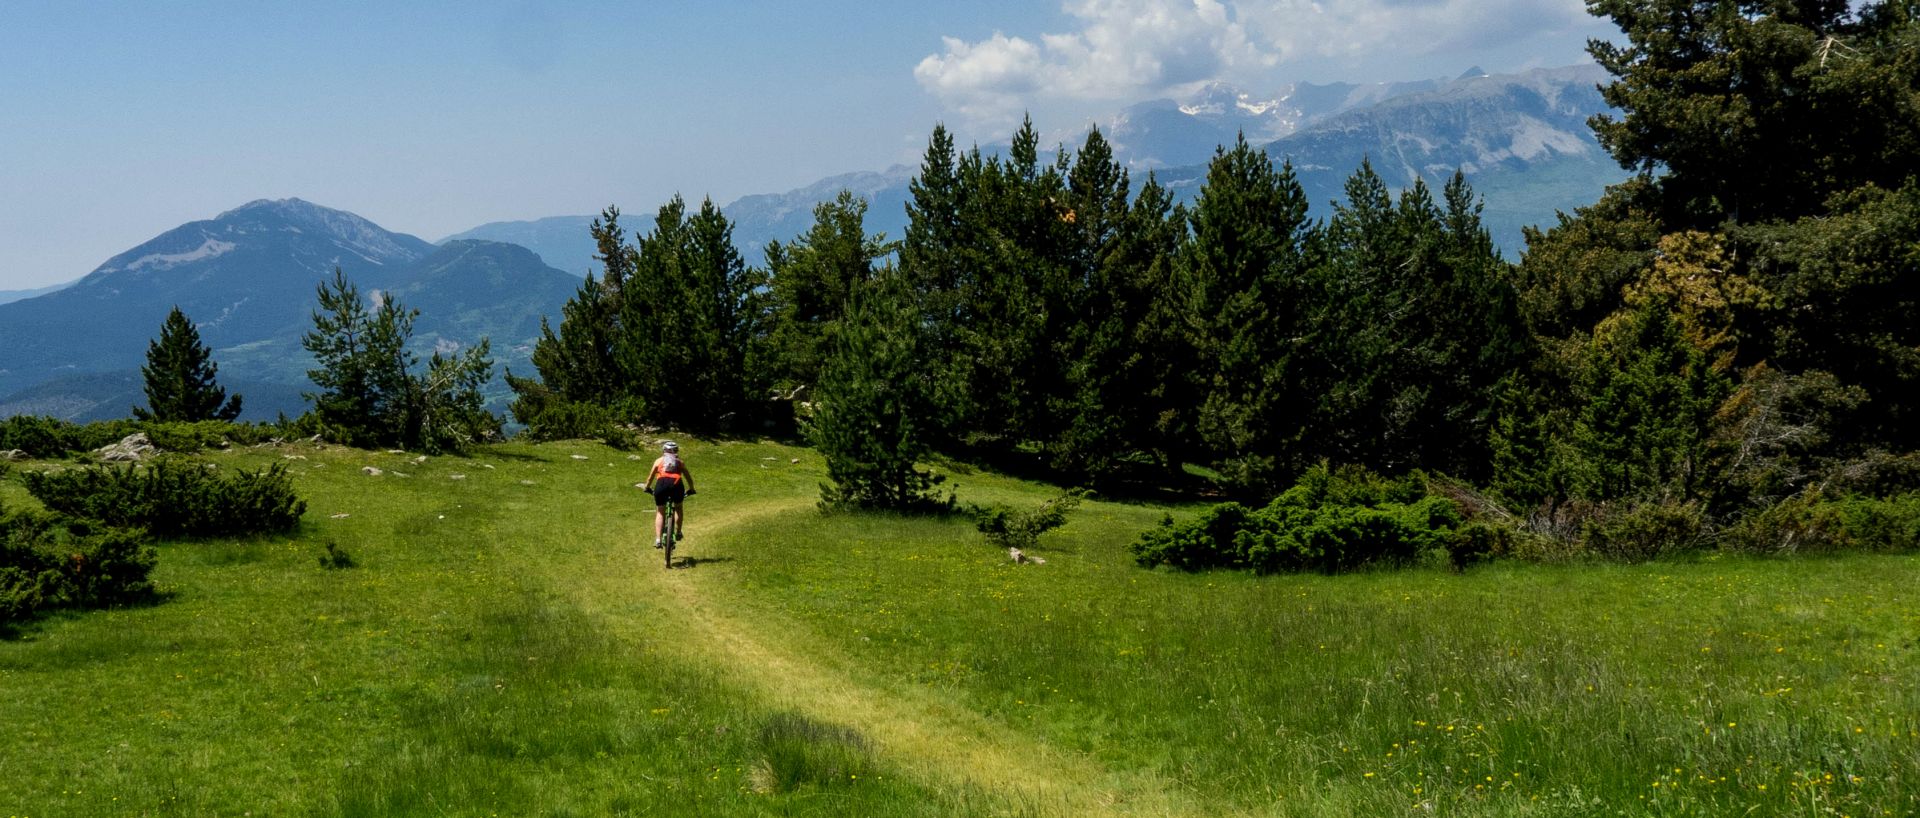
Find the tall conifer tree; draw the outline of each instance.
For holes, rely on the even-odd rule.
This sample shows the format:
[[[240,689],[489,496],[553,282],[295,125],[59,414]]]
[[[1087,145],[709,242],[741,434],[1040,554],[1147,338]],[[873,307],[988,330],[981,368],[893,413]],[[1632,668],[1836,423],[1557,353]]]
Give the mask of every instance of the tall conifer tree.
[[[156,340],[149,343],[146,365],[142,367],[148,408],[132,407],[133,414],[140,420],[178,421],[234,420],[241,411],[242,398],[238,394],[229,398],[216,381],[217,367],[192,322],[176,306],[171,309]]]
[[[929,451],[930,432],[938,422],[933,385],[938,374],[929,369],[918,346],[924,336],[915,331],[919,311],[910,304],[908,282],[890,265],[879,270],[871,281],[856,289],[824,369],[811,428],[812,443],[826,456],[830,484],[822,484],[822,507],[909,510],[942,507],[952,504],[935,493],[941,478],[919,468],[918,463]]]
[[[1191,232],[1179,255],[1182,273],[1192,288],[1191,329],[1201,364],[1191,374],[1191,394],[1200,407],[1194,427],[1232,480],[1249,487],[1270,487],[1301,462],[1300,438],[1305,426],[1305,404],[1297,389],[1296,351],[1308,342],[1309,325],[1303,307],[1302,289],[1313,262],[1314,230],[1307,217],[1308,201],[1290,165],[1275,166],[1262,150],[1251,147],[1241,135],[1232,149],[1220,148],[1209,166],[1207,181],[1189,214]]]
[[[825,358],[831,353],[832,336],[843,318],[851,293],[872,278],[875,261],[890,252],[893,246],[880,235],[867,235],[863,224],[868,202],[843,189],[834,200],[814,207],[815,225],[791,243],[774,242],[767,248],[770,326],[764,361],[758,365],[773,385],[785,391],[818,384]]]

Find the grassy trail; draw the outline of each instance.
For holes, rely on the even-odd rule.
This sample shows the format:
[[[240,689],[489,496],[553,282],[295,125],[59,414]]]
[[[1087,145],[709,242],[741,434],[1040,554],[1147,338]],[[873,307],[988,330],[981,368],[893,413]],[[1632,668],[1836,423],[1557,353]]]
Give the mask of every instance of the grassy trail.
[[[0,645],[0,815],[587,816],[1277,816],[1461,815],[1483,818],[1568,818],[1589,815],[1920,815],[1920,555],[1777,559],[1701,558],[1636,566],[1494,564],[1458,575],[1436,570],[1266,577],[1139,570],[1125,545],[1174,506],[1091,500],[1036,548],[1046,566],[1012,565],[962,518],[821,515],[812,507],[825,466],[815,453],[767,442],[689,443],[702,474],[680,569],[665,572],[650,544],[652,507],[633,487],[647,461],[592,444],[501,445],[460,459],[294,445],[206,454],[221,469],[292,463],[309,512],[298,533],[253,541],[161,543],[156,605],[53,615]],[[961,501],[1032,508],[1056,490],[1010,477],[954,468]],[[327,542],[353,554],[356,568],[328,571],[314,559]],[[17,483],[0,480],[0,500],[28,503]]]
[[[849,726],[875,741],[882,754],[930,787],[983,794],[1017,814],[1147,816],[1219,815],[1217,808],[1203,812],[1175,798],[1176,787],[1143,773],[1119,776],[1087,758],[1067,754],[999,725],[932,690],[888,684],[853,671],[822,639],[771,619],[749,622],[741,616],[744,600],[727,588],[730,571],[716,570],[719,562],[738,558],[735,531],[785,515],[811,514],[812,498],[779,498],[713,510],[718,519],[694,528],[706,566],[668,571],[654,567],[656,552],[645,548],[621,562],[621,570],[593,573],[591,584],[555,577],[554,587],[575,587],[580,593],[574,604],[634,642],[651,632],[655,645],[689,662],[713,669],[757,692],[770,707],[794,711],[818,721]],[[658,604],[648,622],[625,615],[634,596],[644,596]]]

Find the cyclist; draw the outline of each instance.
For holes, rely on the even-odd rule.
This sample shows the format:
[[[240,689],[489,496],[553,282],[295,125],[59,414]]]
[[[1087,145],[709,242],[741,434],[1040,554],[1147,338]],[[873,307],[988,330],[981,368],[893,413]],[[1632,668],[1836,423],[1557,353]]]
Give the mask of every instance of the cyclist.
[[[645,491],[653,496],[656,503],[655,532],[656,536],[654,547],[659,549],[664,545],[662,536],[665,504],[670,500],[676,503],[675,523],[676,541],[684,539],[684,498],[695,493],[690,470],[679,457],[679,448],[676,442],[669,440],[663,442],[661,456],[655,460],[644,487]]]

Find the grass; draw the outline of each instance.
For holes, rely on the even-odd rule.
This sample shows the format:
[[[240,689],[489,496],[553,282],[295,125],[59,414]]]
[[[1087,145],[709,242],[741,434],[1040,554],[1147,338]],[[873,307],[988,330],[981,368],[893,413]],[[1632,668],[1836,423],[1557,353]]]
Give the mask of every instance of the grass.
[[[1707,558],[1630,567],[1493,565],[1458,576],[1435,571],[1275,578],[1135,569],[1124,546],[1168,508],[1091,501],[1033,550],[1047,565],[1012,565],[963,519],[819,514],[813,504],[824,469],[815,454],[765,443],[686,445],[702,491],[689,504],[684,569],[662,572],[650,547],[651,507],[634,488],[647,464],[594,444],[504,445],[469,458],[429,459],[303,446],[209,455],[239,465],[289,462],[311,507],[298,535],[252,543],[164,544],[156,579],[169,596],[161,605],[50,618],[0,646],[0,814],[299,815],[1228,815],[1912,815],[1920,811],[1919,558],[1909,555],[1777,560]],[[955,475],[962,501],[1034,507],[1054,488],[977,472]],[[326,543],[352,556],[352,568],[321,568]],[[6,503],[27,502],[14,485],[0,485]]]

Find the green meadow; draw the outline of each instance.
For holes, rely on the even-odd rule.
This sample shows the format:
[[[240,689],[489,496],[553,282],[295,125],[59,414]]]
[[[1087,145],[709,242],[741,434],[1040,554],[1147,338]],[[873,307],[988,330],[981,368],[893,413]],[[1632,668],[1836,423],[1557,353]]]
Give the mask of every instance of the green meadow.
[[[154,604],[46,617],[0,642],[0,816],[145,815],[1573,816],[1608,815],[1920,815],[1920,555],[1762,559],[1708,556],[1640,565],[1495,563],[1458,574],[1438,569],[1266,577],[1137,569],[1126,546],[1165,514],[1190,515],[1200,507],[1091,500],[1033,550],[1046,564],[1013,564],[962,518],[826,515],[815,506],[825,466],[812,451],[769,443],[707,440],[685,445],[697,481],[677,570],[663,570],[651,545],[651,501],[635,488],[649,462],[594,443],[500,444],[464,457],[429,458],[302,444],[206,454],[223,469],[288,464],[309,507],[296,537],[161,544]],[[962,502],[1037,506],[1056,488],[955,466],[947,470]],[[349,556],[351,568],[322,567],[327,544]],[[0,500],[32,504],[17,482],[4,482]]]

